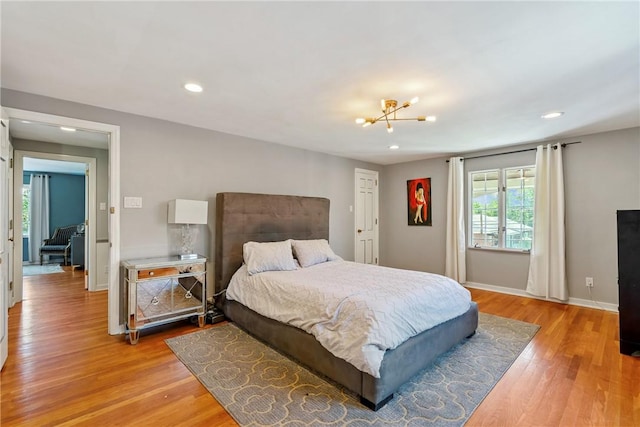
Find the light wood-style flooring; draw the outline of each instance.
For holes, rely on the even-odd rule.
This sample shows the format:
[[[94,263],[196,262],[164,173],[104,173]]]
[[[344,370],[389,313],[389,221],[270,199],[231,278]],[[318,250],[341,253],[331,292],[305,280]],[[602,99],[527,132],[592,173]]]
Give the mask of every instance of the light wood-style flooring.
[[[108,336],[107,331],[107,292],[90,293],[84,290],[83,271],[61,273],[25,278],[25,299],[9,311],[9,358],[0,376],[1,406],[0,425],[5,426],[43,426],[47,425],[128,426],[233,426],[237,424],[163,343],[166,338],[195,331],[196,327],[187,321],[165,327],[152,333],[143,333],[138,344],[131,347],[123,336]],[[618,316],[613,313],[476,290],[471,291],[483,312],[539,324],[543,328],[470,418],[468,426],[640,426],[640,360],[620,355],[618,339]]]

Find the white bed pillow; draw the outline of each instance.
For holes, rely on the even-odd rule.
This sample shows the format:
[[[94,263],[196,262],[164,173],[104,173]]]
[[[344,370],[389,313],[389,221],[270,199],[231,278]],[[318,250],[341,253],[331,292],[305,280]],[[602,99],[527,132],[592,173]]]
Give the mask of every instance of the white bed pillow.
[[[293,250],[296,257],[302,267],[307,267],[321,263],[341,259],[331,249],[327,240],[325,239],[316,239],[314,240],[292,240],[291,245],[292,243]]]
[[[291,240],[276,242],[266,242],[262,243],[254,242],[246,242],[243,246],[243,258],[247,268],[248,274],[251,275],[266,271],[288,271],[297,269],[292,253]]]

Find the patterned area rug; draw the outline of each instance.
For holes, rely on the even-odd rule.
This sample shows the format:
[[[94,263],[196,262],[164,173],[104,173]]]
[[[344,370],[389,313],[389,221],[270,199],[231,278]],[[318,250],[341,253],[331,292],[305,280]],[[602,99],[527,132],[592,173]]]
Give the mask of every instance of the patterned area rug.
[[[23,276],[29,276],[47,274],[56,273],[60,273],[64,271],[59,264],[50,264],[48,265],[27,265],[23,266]]]
[[[480,324],[476,334],[437,359],[433,364],[400,388],[393,399],[379,411],[374,412],[360,404],[358,398],[335,384],[316,375],[231,324],[224,325],[166,340],[168,346],[241,426],[304,426],[311,425],[334,426],[462,426],[534,336],[540,326],[481,313]]]

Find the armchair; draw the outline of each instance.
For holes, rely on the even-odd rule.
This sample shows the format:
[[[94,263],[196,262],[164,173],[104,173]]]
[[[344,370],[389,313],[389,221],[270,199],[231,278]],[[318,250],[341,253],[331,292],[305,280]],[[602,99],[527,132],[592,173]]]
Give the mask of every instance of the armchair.
[[[68,226],[60,227],[56,228],[51,238],[45,239],[39,251],[40,259],[40,265],[43,265],[43,255],[64,255],[64,265],[66,265],[68,261],[70,248],[70,241],[72,234],[76,232],[77,228],[77,225],[70,225]]]

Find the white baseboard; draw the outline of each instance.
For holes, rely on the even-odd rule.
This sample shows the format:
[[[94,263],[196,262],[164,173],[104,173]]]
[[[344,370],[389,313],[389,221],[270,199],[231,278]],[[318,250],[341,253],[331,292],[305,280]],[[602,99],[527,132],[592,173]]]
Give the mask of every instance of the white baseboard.
[[[108,290],[108,283],[101,283],[96,285],[96,291],[99,291]]]
[[[536,299],[559,303],[565,303],[561,301],[534,296],[521,289],[517,289],[493,285],[484,284],[475,282],[465,282],[463,285],[470,288],[485,290],[500,293]],[[609,303],[570,297],[568,304],[573,305],[603,310],[618,313],[618,306],[614,304]]]

